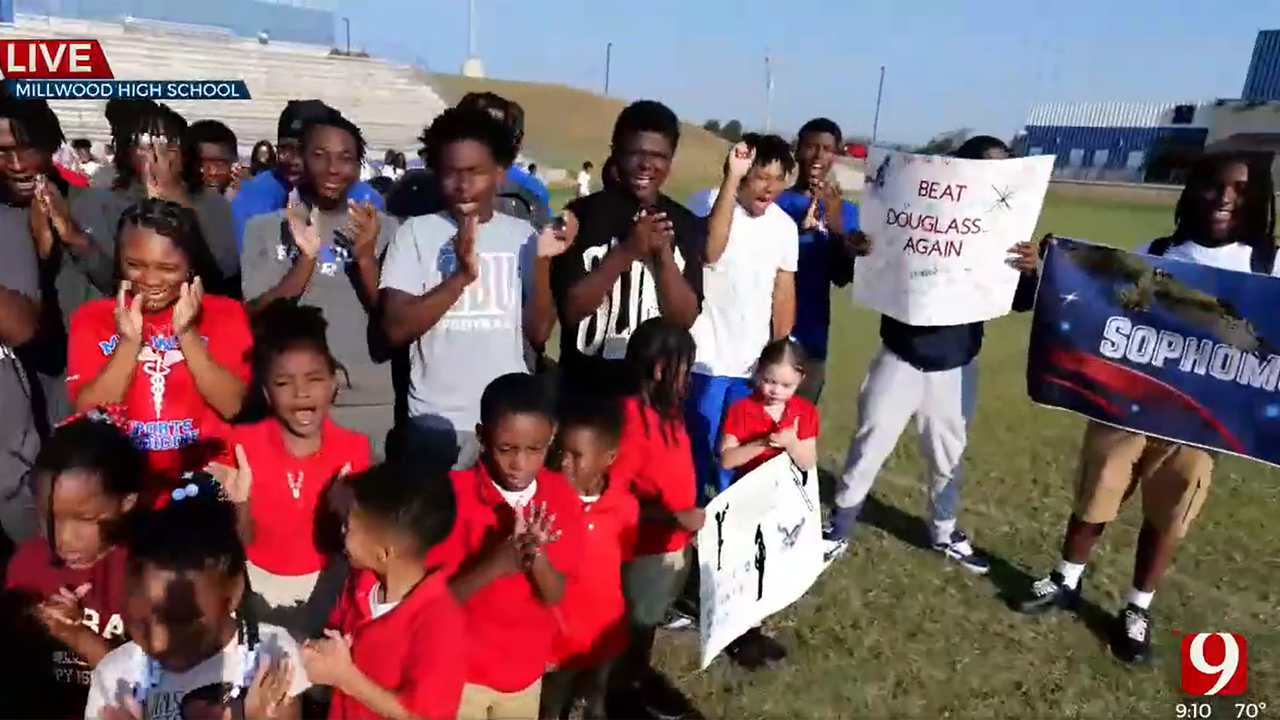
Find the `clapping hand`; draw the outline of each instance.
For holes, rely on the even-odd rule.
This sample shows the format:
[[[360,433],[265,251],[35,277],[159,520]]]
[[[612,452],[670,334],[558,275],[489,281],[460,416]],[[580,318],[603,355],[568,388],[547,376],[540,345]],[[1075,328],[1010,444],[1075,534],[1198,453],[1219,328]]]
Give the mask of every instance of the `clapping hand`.
[[[353,241],[353,252],[356,258],[376,258],[377,241],[380,229],[380,221],[377,210],[367,199],[360,204],[353,200],[348,200],[349,231]]]
[[[478,217],[474,212],[468,213],[464,212],[458,224],[458,231],[453,240],[454,251],[457,262],[457,272],[469,283],[478,279],[480,272],[480,263],[478,254],[476,250],[476,237],[478,230]]]
[[[537,238],[537,257],[542,258],[552,258],[560,255],[572,246],[578,231],[578,222],[576,216],[570,211],[566,210],[562,217],[562,221],[554,221],[542,228]]]
[[[222,463],[211,463],[205,469],[218,483],[227,501],[236,504],[242,504],[248,501],[252,487],[253,479],[253,473],[248,461],[246,453],[242,445],[237,444],[234,449],[236,466],[232,467]]]
[[[743,142],[739,142],[731,148],[725,162],[725,178],[738,183],[749,173],[755,158],[755,150]]]
[[[179,290],[179,297],[173,308],[172,319],[175,334],[182,335],[193,327],[201,311],[204,292],[201,279],[197,277],[193,280],[182,284]]]
[[[53,637],[61,639],[80,627],[84,612],[82,601],[92,587],[91,583],[85,583],[75,588],[63,587],[55,594],[47,599],[35,608],[35,614],[40,622]]]
[[[274,661],[265,658],[246,693],[244,718],[248,719],[252,718],[275,717],[280,706],[286,702],[293,682],[294,670],[292,662],[287,657]]]
[[[333,629],[325,629],[323,638],[305,641],[301,649],[301,659],[308,678],[314,684],[333,687],[339,687],[354,668],[350,652],[351,638]]]
[[[304,258],[313,259],[319,254],[322,243],[318,232],[317,225],[314,221],[316,212],[309,208],[300,199],[296,192],[289,196],[289,203],[286,213],[289,228],[294,244]]]
[[[122,342],[141,345],[142,339],[143,325],[142,304],[142,295],[134,295],[130,298],[131,285],[130,281],[122,281],[117,292],[117,301],[113,312],[116,331]]]

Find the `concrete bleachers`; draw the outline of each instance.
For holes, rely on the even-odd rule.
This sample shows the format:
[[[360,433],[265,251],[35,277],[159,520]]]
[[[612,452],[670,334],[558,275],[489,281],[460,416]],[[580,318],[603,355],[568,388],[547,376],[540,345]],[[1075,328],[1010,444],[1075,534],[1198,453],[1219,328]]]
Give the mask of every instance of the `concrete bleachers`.
[[[19,15],[14,26],[0,26],[0,38],[91,38],[99,40],[116,78],[141,80],[226,79],[244,80],[253,99],[249,101],[171,101],[167,103],[189,120],[220,119],[235,131],[245,152],[259,139],[275,139],[278,116],[288,100],[318,98],[338,109],[361,128],[374,157],[389,148],[414,154],[420,130],[446,107],[446,103],[423,79],[422,70],[371,58],[331,56],[327,47],[272,42],[264,44],[213,29],[131,22],[111,23]],[[103,113],[104,101],[53,101],[68,138],[87,137],[96,142],[107,142],[110,132]]]

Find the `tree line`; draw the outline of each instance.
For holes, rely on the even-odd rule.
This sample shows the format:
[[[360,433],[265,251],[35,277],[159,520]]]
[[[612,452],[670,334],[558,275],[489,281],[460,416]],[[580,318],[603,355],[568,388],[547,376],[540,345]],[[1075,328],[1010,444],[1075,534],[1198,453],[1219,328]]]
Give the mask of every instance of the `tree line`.
[[[962,143],[974,134],[970,128],[958,128],[937,135],[922,145],[891,143],[880,143],[880,145],[900,150],[922,154],[950,154],[960,147]],[[722,123],[719,119],[710,119],[702,124],[703,129],[731,143],[735,143],[741,140],[744,130],[742,123],[736,119],[730,119]],[[858,144],[870,144],[869,138],[853,136],[845,138],[846,142]]]

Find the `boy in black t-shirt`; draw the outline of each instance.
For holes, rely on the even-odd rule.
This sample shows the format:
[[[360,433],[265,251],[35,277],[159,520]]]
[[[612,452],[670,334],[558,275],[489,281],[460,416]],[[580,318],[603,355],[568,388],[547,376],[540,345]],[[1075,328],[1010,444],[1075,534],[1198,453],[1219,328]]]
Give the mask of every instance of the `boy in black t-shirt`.
[[[626,345],[634,329],[650,318],[664,316],[690,328],[701,310],[706,234],[706,222],[659,191],[668,175],[679,138],[679,121],[671,110],[657,101],[641,100],[622,110],[613,128],[611,163],[616,167],[617,183],[606,183],[606,189],[572,201],[566,209],[567,225],[577,229],[573,245],[551,263],[551,287],[561,328],[559,365],[562,389],[572,392],[616,396],[630,391],[624,360]]]

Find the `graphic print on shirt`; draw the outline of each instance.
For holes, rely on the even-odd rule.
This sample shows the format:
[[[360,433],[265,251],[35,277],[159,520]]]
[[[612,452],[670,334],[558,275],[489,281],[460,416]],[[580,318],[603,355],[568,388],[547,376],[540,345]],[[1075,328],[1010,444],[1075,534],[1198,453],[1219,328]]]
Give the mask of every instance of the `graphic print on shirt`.
[[[353,260],[353,254],[349,249],[340,245],[326,244],[321,247],[316,259],[316,271],[322,275],[333,277],[345,272]],[[294,245],[282,243],[276,247],[276,261],[292,263],[298,256],[301,251]]]
[[[53,670],[55,679],[59,682],[78,684],[86,686],[90,685],[92,670],[82,656],[63,647],[53,651]],[[81,623],[113,645],[111,641],[124,638],[125,630],[122,618],[118,613],[112,613],[104,624],[99,612],[91,608],[84,608]]]
[[[514,253],[478,253],[480,273],[476,281],[471,283],[436,327],[465,331],[483,331],[517,329],[511,318],[518,318],[522,301],[519,274],[519,257]],[[438,268],[442,279],[458,273],[458,260],[452,244],[446,244],[440,250]]]
[[[199,433],[192,418],[163,419],[164,403],[168,377],[174,366],[186,360],[173,333],[154,330],[138,356],[139,367],[147,378],[151,407],[155,415],[155,421],[128,420],[125,431],[138,448],[145,450],[173,450],[193,443],[199,439]],[[115,334],[97,344],[104,356],[112,356],[119,346],[119,334]],[[207,344],[208,336],[201,336],[201,340]]]
[[[633,261],[631,268],[619,276],[608,295],[592,316],[587,317],[578,324],[575,347],[585,356],[601,356],[609,360],[619,360],[625,357],[626,347],[632,333],[644,321],[660,315],[656,282],[648,263]],[[602,263],[605,256],[620,241],[613,237],[609,243],[585,248],[582,254],[585,273],[590,273]],[[676,267],[683,273],[685,262],[679,248],[673,248]]]

